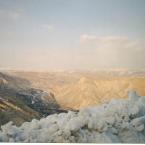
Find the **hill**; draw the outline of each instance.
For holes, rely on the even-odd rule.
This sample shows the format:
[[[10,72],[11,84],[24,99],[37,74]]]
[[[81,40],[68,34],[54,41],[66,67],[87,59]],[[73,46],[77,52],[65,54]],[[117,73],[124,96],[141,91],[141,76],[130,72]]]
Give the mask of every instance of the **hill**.
[[[31,84],[28,80],[12,76],[9,75],[5,73],[0,73],[0,125],[1,125],[9,121],[13,121],[18,125],[22,124],[25,121],[29,121],[33,119],[33,118],[37,118],[37,119],[50,114],[57,113],[62,111],[56,101],[53,94],[50,92],[48,93],[42,90],[33,88],[32,89]]]
[[[140,95],[145,96],[145,71],[125,70],[113,70],[109,71],[89,71],[83,72],[79,71],[69,72],[63,71],[65,72],[22,72],[24,71],[19,72],[17,71],[9,72],[11,75],[18,76],[25,79],[29,80],[32,84],[33,87],[41,89],[46,91],[49,90],[54,93],[55,98],[60,106],[63,108],[67,108],[78,109],[110,101],[113,98],[127,98],[127,95],[128,91],[132,90],[136,90]]]

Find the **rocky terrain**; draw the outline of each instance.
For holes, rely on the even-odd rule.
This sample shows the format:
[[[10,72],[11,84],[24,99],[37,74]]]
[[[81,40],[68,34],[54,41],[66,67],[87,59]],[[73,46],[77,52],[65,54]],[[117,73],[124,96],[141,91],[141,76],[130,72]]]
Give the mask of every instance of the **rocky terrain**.
[[[145,96],[145,71],[134,71],[120,70],[118,71],[107,71],[77,72],[36,72],[14,71],[9,71],[0,73],[0,115],[2,116],[0,120],[0,124],[3,124],[11,120],[19,125],[23,122],[32,120],[32,118],[38,118],[44,117],[50,114],[63,112],[67,112],[67,110],[77,110],[91,106],[95,106],[104,103],[108,102],[112,99],[118,99],[127,98],[127,95],[130,90],[136,90],[139,95]]]
[[[64,108],[80,109],[86,107],[95,105],[110,101],[113,98],[127,98],[127,95],[128,91],[132,90],[136,90],[140,95],[145,96],[145,71],[143,70],[138,71],[132,70],[113,70],[107,71],[103,70],[103,71],[99,70],[101,71],[90,71],[92,72],[87,71],[83,72],[79,71],[72,71],[68,72],[64,71],[60,72],[33,72],[15,71],[11,71],[9,72],[11,75],[18,76],[24,79],[29,80],[34,88],[38,88],[46,91],[48,90],[54,93],[55,98],[61,107]]]
[[[33,88],[31,87],[31,83],[27,80],[26,79],[22,79],[18,77],[11,76],[6,73],[0,73],[0,125],[4,124],[9,121],[13,121],[14,122],[18,125],[22,124],[25,121],[30,121],[34,118],[38,118],[37,119],[50,114],[57,113],[65,111],[66,110],[61,110],[58,104],[55,99],[53,94],[50,91],[49,93],[42,90]]]
[[[15,126],[12,121],[7,124],[2,126],[1,125],[0,138],[0,142],[35,142],[64,143],[145,143],[145,127],[144,129],[145,121],[145,97],[139,96],[133,91],[128,94],[128,99],[114,99],[107,103],[97,106],[82,109],[78,112],[69,111],[68,113],[63,113],[50,115],[45,118],[42,118],[39,120],[34,119],[30,122],[25,122],[19,127]]]
[[[0,139],[1,142],[70,142],[79,143],[145,143],[144,133],[145,134],[144,126],[145,124],[145,71],[119,71],[75,72],[27,72],[9,71],[7,72],[0,73],[0,126],[1,124]],[[135,91],[129,91],[131,90],[136,90],[139,95],[137,95]]]

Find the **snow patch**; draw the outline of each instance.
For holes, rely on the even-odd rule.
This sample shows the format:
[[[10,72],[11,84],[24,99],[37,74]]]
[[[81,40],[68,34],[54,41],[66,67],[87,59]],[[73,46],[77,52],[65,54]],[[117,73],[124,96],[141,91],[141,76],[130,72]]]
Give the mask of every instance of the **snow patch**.
[[[0,142],[49,142],[62,143],[66,142],[71,143],[71,142],[76,143],[74,142],[83,143],[145,143],[145,127],[144,129],[145,121],[145,97],[141,97],[136,94],[137,93],[133,91],[129,93],[129,98],[127,99],[113,100],[106,104],[99,106],[82,109],[78,112],[69,111],[68,113],[64,113],[49,115],[48,117],[38,120],[34,119],[30,122],[25,122],[19,127],[15,126],[11,121],[5,125],[1,126],[0,137]]]

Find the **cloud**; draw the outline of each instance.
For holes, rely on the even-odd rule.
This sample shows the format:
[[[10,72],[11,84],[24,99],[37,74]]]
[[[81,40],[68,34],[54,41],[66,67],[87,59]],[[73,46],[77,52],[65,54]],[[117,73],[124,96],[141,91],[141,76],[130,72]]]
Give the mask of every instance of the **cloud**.
[[[26,67],[32,68],[45,69],[78,69],[82,70],[105,69],[117,69],[121,68],[128,69],[128,68],[133,69],[140,69],[145,68],[145,39],[140,39],[136,40],[130,39],[127,37],[112,36],[102,37],[98,37],[94,35],[85,35],[87,34],[80,36],[80,46],[73,48],[65,48],[61,47],[53,48],[52,47],[48,48],[28,49],[30,51],[25,53],[25,57],[24,55],[23,57],[25,61],[19,65],[26,64]]]
[[[52,25],[47,24],[43,24],[42,26],[41,24],[41,28],[44,30],[49,31],[49,32],[54,30],[54,26]]]
[[[21,14],[22,14],[22,10],[10,10],[0,9],[0,18],[3,19],[10,19],[15,20],[19,18],[20,18]]]
[[[125,37],[114,36],[98,37],[94,35],[90,35],[84,34],[80,36],[80,41],[81,45],[87,45],[88,48],[90,44],[91,45],[94,47],[97,47],[102,46],[100,47],[104,46],[103,47],[113,46],[113,47],[117,45],[120,46],[120,44],[125,44],[129,42],[129,38]]]
[[[91,59],[93,59],[93,61],[96,61],[96,66],[105,67],[131,67],[136,68],[145,67],[145,59],[144,61],[145,53],[145,39],[135,40],[127,38],[129,37],[110,36],[102,37],[98,37],[94,35],[93,35],[84,34],[80,36],[80,45],[82,53],[87,52],[85,53],[89,53],[88,57],[88,61]],[[82,54],[86,56],[88,54]],[[90,56],[92,58],[89,58],[89,54]]]
[[[80,39],[82,42],[88,40],[94,40],[98,38],[94,35],[90,35],[84,34],[82,35],[81,35]]]

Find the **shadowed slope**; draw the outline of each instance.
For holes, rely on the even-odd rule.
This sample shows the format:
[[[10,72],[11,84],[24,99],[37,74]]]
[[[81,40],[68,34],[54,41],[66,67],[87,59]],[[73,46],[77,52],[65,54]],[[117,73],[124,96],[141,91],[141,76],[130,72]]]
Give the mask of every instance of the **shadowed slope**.
[[[55,99],[53,94],[45,92],[39,89],[37,89],[31,88],[30,82],[24,79],[23,79],[16,77],[11,76],[3,73],[0,73],[0,124],[3,124],[11,120],[15,122],[15,123],[19,125],[23,122],[32,120],[34,118],[39,118],[43,116],[47,116],[47,115],[59,112],[61,112],[61,110]]]

